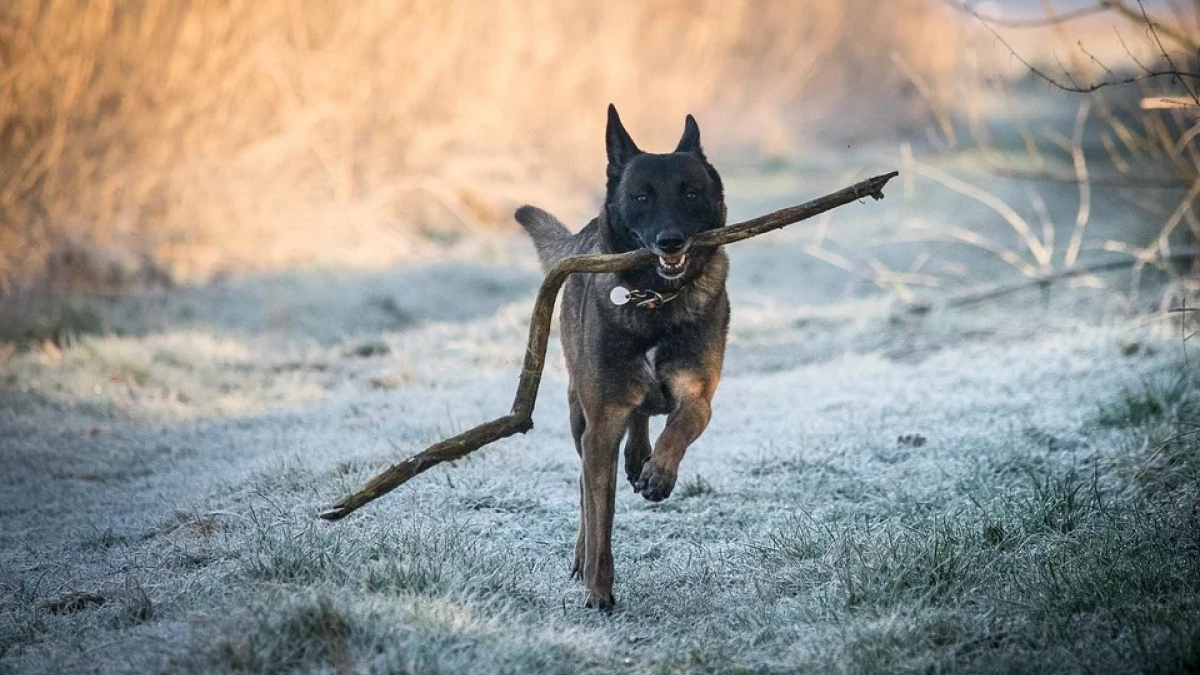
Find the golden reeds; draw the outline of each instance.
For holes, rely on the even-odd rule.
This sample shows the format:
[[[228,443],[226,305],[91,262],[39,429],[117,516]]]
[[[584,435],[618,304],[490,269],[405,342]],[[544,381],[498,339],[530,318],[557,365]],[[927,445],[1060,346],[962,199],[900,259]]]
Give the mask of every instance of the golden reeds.
[[[275,269],[303,263],[383,264],[421,250],[427,232],[508,220],[508,206],[524,198],[559,206],[584,176],[592,186],[602,174],[602,116],[606,103],[614,100],[650,149],[672,145],[685,112],[698,113],[710,139],[768,152],[786,151],[799,127],[859,95],[866,118],[878,122],[904,118],[903,107],[914,102],[909,77],[891,65],[898,60],[928,83],[952,78],[956,59],[954,36],[937,2],[674,0],[656,2],[369,0],[342,3],[292,0],[13,0],[0,7],[0,291],[16,280],[121,282],[127,274],[156,270],[195,279],[226,269]]]

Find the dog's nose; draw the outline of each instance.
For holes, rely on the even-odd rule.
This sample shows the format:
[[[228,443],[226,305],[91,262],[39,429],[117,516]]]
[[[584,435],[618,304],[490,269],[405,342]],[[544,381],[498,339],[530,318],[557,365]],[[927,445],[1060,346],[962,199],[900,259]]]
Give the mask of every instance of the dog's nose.
[[[685,247],[686,241],[685,237],[679,231],[668,230],[657,235],[655,242],[658,248],[664,253],[671,254],[679,252]]]

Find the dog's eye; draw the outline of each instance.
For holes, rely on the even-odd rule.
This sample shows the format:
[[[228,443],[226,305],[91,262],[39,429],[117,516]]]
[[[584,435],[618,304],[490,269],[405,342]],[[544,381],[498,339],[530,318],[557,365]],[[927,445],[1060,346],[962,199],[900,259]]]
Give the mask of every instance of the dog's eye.
[[[644,204],[648,203],[649,199],[646,194],[639,194],[634,197],[636,202],[640,204]]]
[[[699,195],[697,191],[691,190],[685,191],[685,198],[690,201],[694,201],[698,199]]]

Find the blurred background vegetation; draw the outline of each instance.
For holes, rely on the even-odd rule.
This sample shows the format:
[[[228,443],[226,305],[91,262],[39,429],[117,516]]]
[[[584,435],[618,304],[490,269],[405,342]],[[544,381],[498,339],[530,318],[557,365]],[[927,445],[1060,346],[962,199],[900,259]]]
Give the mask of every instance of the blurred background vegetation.
[[[899,127],[921,114],[908,80],[894,67],[878,68],[895,54],[938,83],[954,76],[959,56],[954,34],[945,34],[941,9],[923,1],[820,3],[734,1],[629,3],[530,0],[477,3],[416,0],[359,0],[355,2],[19,0],[0,8],[0,171],[5,177],[0,200],[0,276],[4,283],[97,284],[144,276],[193,281],[225,270],[273,269],[303,264],[384,264],[410,254],[437,230],[501,224],[521,200],[569,200],[582,180],[602,175],[602,113],[611,99],[652,148],[674,138],[687,111],[705,120],[709,138],[761,152],[787,152],[806,122],[860,90],[905,104],[862,110],[862,121]]]
[[[1157,67],[1195,73],[1197,30],[1193,5],[1100,1],[1076,18],[1081,2],[1060,12],[1050,3],[992,2],[967,6],[953,1],[663,0],[659,2],[368,0],[341,3],[293,0],[10,0],[0,10],[0,308],[23,294],[87,292],[206,280],[233,273],[315,266],[376,267],[437,256],[445,243],[510,225],[511,208],[527,200],[551,207],[578,224],[594,209],[603,163],[601,133],[605,104],[615,102],[645,148],[672,145],[685,112],[699,116],[709,148],[724,164],[787,162],[815,148],[887,143],[926,153],[990,147],[997,110],[1020,137],[1020,155],[1000,162],[1010,174],[1025,171],[1086,184],[1097,172],[1080,173],[1072,157],[1070,131],[1042,134],[1025,121],[1035,104],[1012,94],[1012,86],[1035,81],[1073,115],[1079,100],[1088,99],[1112,181],[1145,174],[1146,166],[1190,196],[1143,199],[1170,236],[1196,229],[1197,153],[1194,78],[1147,77]],[[1002,18],[1028,4],[1050,20],[1034,27]],[[1131,84],[1072,95],[1046,81],[1069,87],[1133,79]],[[1140,100],[1155,94],[1175,96],[1183,105],[1143,111]],[[1056,152],[1067,159],[1065,176],[1057,176],[1047,156]]]

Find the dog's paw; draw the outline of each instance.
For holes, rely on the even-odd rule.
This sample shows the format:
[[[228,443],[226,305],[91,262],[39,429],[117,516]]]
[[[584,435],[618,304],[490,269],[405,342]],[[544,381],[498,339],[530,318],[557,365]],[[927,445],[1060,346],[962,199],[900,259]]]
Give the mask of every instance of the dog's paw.
[[[638,479],[634,484],[634,489],[650,502],[659,502],[665,500],[671,493],[677,480],[677,474],[662,468],[650,461],[645,464]]]
[[[588,591],[585,598],[584,607],[591,609],[597,609],[602,612],[609,613],[613,611],[616,603],[615,598],[611,592],[604,593],[595,591]]]

